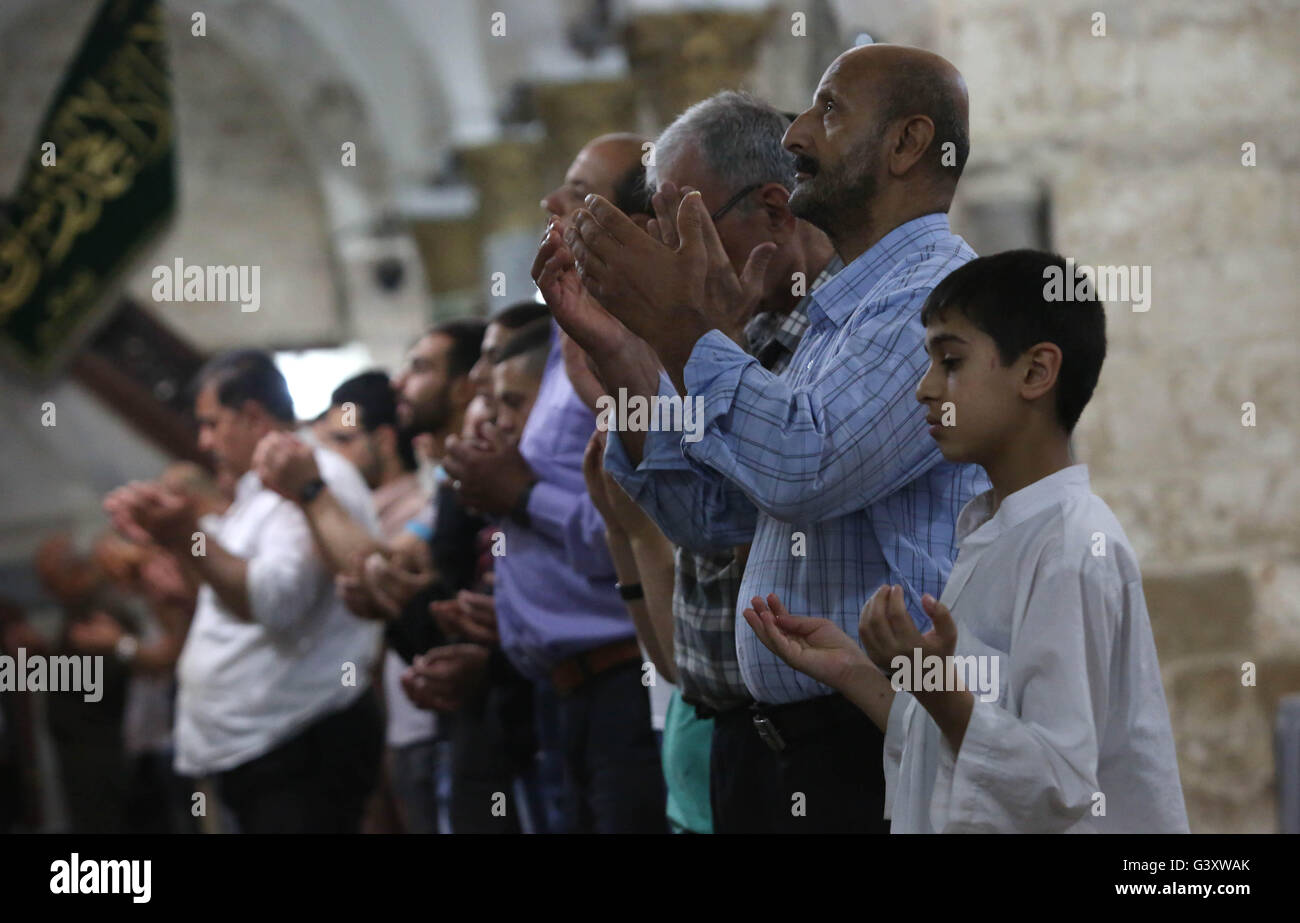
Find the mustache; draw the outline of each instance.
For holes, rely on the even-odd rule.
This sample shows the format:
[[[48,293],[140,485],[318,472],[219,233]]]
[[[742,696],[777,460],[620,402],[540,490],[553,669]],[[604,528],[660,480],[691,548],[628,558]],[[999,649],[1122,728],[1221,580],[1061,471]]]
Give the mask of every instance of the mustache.
[[[795,154],[795,172],[802,172],[811,175],[815,175],[819,170],[819,165],[818,161],[811,157],[803,154]]]

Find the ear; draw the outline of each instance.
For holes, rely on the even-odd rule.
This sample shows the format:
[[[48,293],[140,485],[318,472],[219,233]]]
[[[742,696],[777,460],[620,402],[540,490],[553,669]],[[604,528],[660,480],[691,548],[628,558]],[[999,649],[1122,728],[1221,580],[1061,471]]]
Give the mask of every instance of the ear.
[[[1027,401],[1034,401],[1049,393],[1056,386],[1062,362],[1062,352],[1055,343],[1043,342],[1030,347],[1019,360],[1024,365],[1020,388],[1020,396]]]
[[[774,241],[780,244],[794,233],[797,221],[788,205],[791,192],[779,183],[767,183],[759,191],[759,200],[765,212],[769,234]]]
[[[893,141],[887,153],[887,164],[891,175],[898,177],[905,176],[921,159],[929,149],[935,135],[934,125],[929,117],[918,114],[905,117],[894,128]]]
[[[246,399],[239,408],[238,413],[241,422],[251,427],[256,428],[273,425],[275,421],[262,405],[253,399]]]

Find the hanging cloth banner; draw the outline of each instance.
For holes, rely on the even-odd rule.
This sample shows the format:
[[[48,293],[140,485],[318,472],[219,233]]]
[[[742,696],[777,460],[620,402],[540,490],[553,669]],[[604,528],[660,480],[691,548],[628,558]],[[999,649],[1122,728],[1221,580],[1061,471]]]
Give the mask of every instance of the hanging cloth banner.
[[[13,199],[0,215],[0,353],[24,370],[41,376],[56,372],[117,299],[116,278],[167,223],[174,207],[176,187],[171,81],[165,52],[163,10],[161,0],[105,0],[58,90],[37,135],[30,161]]]

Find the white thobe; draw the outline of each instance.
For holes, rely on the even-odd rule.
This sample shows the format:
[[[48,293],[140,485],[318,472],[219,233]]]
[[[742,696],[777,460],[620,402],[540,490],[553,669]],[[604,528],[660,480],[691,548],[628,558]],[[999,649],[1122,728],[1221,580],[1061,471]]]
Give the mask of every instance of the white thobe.
[[[885,740],[886,813],[893,832],[1188,832],[1188,825],[1169,718],[1137,560],[1123,530],[1106,504],[1091,492],[1087,466],[1075,464],[1010,495],[991,517],[992,491],[977,496],[962,510],[957,523],[959,554],[942,596],[958,626],[957,654],[999,657],[997,701],[976,699],[960,750],[956,755],[932,718],[909,692],[899,692],[892,703]]]

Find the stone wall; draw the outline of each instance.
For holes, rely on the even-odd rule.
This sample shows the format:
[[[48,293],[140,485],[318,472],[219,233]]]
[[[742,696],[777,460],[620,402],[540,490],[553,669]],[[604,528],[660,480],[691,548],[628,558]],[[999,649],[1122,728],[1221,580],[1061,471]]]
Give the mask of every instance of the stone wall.
[[[1278,697],[1300,690],[1300,443],[1300,366],[1291,355],[1300,336],[1300,117],[1300,70],[1295,53],[1300,4],[1290,2],[1219,3],[1166,0],[1109,6],[1105,36],[1092,35],[1098,4],[1044,0],[1037,2],[933,3],[936,49],[954,61],[969,82],[973,144],[971,178],[1007,173],[1044,184],[1050,205],[1051,246],[1083,263],[1151,266],[1152,296],[1147,312],[1114,303],[1108,307],[1109,353],[1097,393],[1076,431],[1077,455],[1091,467],[1095,489],[1112,505],[1141,556],[1193,830],[1235,832],[1275,830],[1272,730]],[[1256,144],[1257,166],[1242,165],[1244,142]],[[1243,685],[1243,663],[1256,664],[1256,686]],[[1254,403],[1257,426],[1243,426],[1244,403]]]

